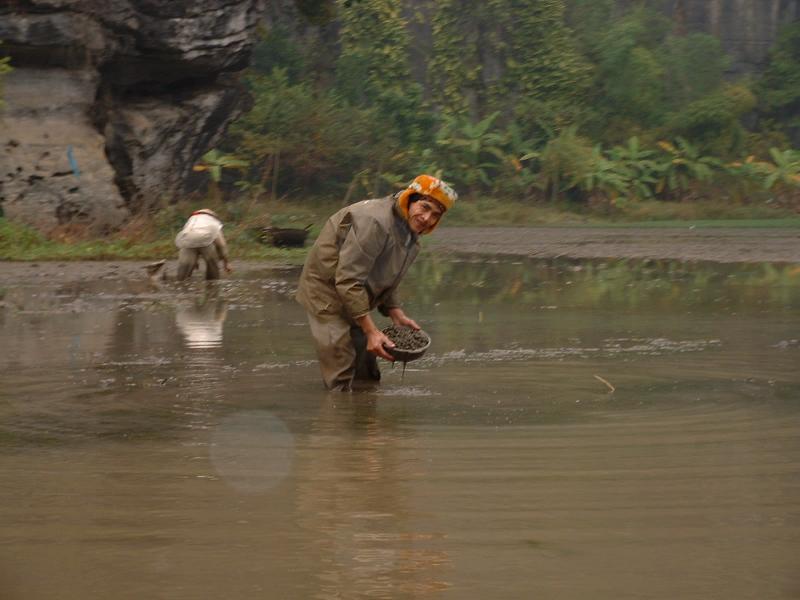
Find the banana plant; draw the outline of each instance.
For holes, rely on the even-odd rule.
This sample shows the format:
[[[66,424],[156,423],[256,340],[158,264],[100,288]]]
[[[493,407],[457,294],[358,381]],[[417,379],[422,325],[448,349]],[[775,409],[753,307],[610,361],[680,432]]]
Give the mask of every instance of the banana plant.
[[[496,112],[477,122],[473,122],[467,118],[456,116],[447,116],[437,136],[435,145],[440,156],[445,157],[445,169],[451,178],[462,182],[467,186],[482,185],[490,188],[492,184],[490,173],[497,165],[497,157],[502,155],[503,136],[491,129],[500,112]]]
[[[589,167],[576,182],[581,189],[592,196],[601,195],[607,198],[614,204],[619,197],[626,197],[630,188],[631,174],[622,163],[618,163],[605,157],[599,144],[593,148]]]
[[[768,190],[772,189],[777,185],[800,188],[800,151],[789,149],[781,151],[776,148],[771,148],[769,152],[773,160],[773,163],[765,162],[757,163],[759,167],[766,176],[763,183],[763,187]]]
[[[192,170],[196,172],[208,172],[212,184],[211,188],[213,196],[215,200],[219,198],[219,184],[221,180],[223,169],[243,169],[249,166],[249,162],[238,158],[234,155],[224,154],[214,148],[203,155],[200,162],[194,165]]]
[[[666,162],[662,164],[663,174],[655,190],[660,193],[665,189],[671,192],[684,192],[690,189],[692,182],[696,181],[703,182],[708,182],[712,181],[716,172],[722,169],[723,165],[719,159],[709,156],[702,156],[697,148],[682,137],[677,137],[674,144],[667,141],[659,141],[658,145],[666,155]]]
[[[542,154],[535,150],[533,141],[525,137],[521,129],[517,124],[512,122],[499,134],[497,139],[498,145],[489,150],[498,160],[498,172],[510,185],[510,189],[527,197],[537,185],[539,181],[538,170],[538,162]]]
[[[628,180],[630,189],[635,197],[642,199],[649,199],[653,197],[659,180],[664,174],[666,170],[665,165],[661,165],[655,160],[656,152],[652,150],[643,149],[637,136],[632,136],[625,146],[616,146],[608,152],[610,160],[617,165],[618,170],[623,172]]]
[[[248,167],[250,162],[240,159],[233,155],[227,154],[223,154],[216,149],[212,149],[203,155],[200,162],[193,167],[193,171],[200,172],[208,172],[211,180],[215,183],[220,183],[223,169],[240,169]]]

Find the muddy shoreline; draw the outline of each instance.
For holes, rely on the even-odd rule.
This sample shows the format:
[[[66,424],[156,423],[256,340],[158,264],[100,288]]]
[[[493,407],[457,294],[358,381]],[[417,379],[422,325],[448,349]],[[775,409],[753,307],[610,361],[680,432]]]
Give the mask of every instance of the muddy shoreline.
[[[443,228],[432,235],[427,245],[431,251],[521,256],[536,258],[613,259],[664,259],[686,261],[705,261],[726,263],[745,262],[766,262],[789,263],[800,262],[800,229],[714,228],[669,228],[661,229],[639,228],[493,227],[489,228]]]
[[[455,254],[462,253],[540,258],[609,259],[655,259],[728,263],[743,262],[800,263],[800,229],[677,229],[491,227],[443,228],[425,240],[423,253]],[[54,278],[72,280],[103,279],[147,279],[145,267],[151,261],[42,261],[24,262],[0,261],[0,282]],[[233,260],[234,277],[265,267],[265,262],[250,260]],[[168,272],[174,273],[176,269],[175,257],[169,257]]]

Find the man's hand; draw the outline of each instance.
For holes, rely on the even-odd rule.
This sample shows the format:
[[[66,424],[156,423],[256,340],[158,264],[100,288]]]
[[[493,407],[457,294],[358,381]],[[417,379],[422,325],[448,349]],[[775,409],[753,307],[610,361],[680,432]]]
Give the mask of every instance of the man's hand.
[[[364,332],[367,342],[366,347],[367,351],[387,360],[393,362],[395,359],[386,351],[386,347],[394,347],[395,345],[390,339],[377,328],[369,314],[367,314],[356,319],[358,324]]]
[[[388,337],[379,330],[376,329],[367,335],[367,350],[389,361],[393,362],[395,359],[386,349],[386,347],[394,347],[395,345]]]
[[[421,330],[420,326],[412,319],[407,316],[401,308],[396,307],[387,310],[387,312],[394,325],[399,326],[406,326],[416,330]]]
[[[224,260],[223,263],[224,269],[227,274],[232,274],[233,270],[230,264],[227,260]]]

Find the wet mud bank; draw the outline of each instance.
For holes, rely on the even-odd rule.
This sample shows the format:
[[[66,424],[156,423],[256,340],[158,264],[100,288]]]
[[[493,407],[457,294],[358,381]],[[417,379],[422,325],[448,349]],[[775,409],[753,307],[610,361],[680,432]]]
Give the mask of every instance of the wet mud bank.
[[[800,229],[694,229],[510,227],[481,227],[443,228],[424,241],[424,253],[501,255],[548,259],[558,258],[591,259],[658,259],[728,263],[800,263]],[[146,280],[149,261],[116,260],[112,261],[46,261],[24,262],[0,261],[0,284],[23,281],[52,279],[69,281],[107,279]],[[229,278],[238,279],[267,266],[279,269],[282,265],[265,261],[249,260],[233,260],[234,274]],[[177,262],[174,257],[167,263],[167,274],[175,276]],[[286,265],[287,270],[299,267]]]
[[[610,258],[639,259],[662,259],[732,263],[778,262],[787,263],[800,262],[800,229],[713,228],[709,229],[672,228],[668,229],[631,228],[502,227],[482,228],[443,228],[435,232],[428,241],[427,248],[437,252],[470,253],[521,256],[535,258],[605,259]]]

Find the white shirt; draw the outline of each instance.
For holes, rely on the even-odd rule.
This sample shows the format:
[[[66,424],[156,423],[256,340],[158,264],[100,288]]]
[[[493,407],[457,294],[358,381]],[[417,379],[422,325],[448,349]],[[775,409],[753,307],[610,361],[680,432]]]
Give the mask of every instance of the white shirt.
[[[181,249],[186,248],[199,248],[208,246],[212,244],[219,234],[224,224],[216,218],[204,213],[200,213],[191,216],[186,223],[183,228],[177,235],[175,241],[176,246]]]

